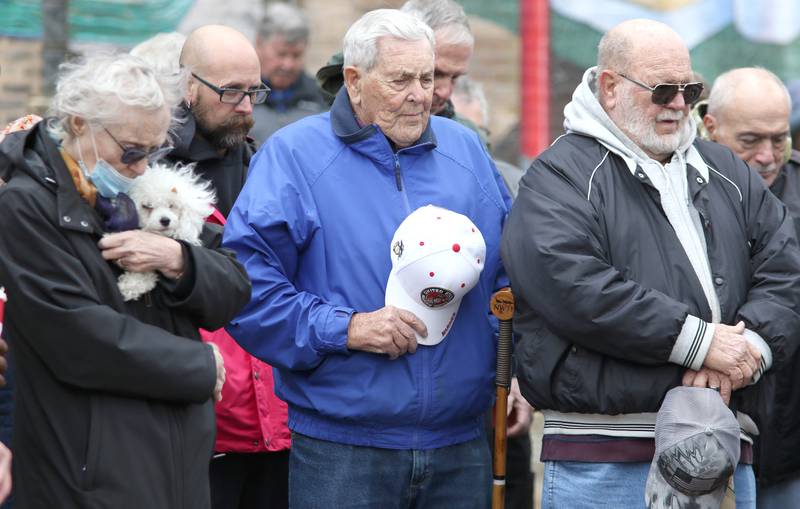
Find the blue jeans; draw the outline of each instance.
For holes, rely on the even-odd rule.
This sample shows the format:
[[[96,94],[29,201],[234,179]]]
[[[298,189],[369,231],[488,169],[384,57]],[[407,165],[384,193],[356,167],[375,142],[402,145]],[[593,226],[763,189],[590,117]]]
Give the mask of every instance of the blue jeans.
[[[800,476],[795,477],[766,487],[760,487],[758,493],[758,509],[776,509],[795,508],[800,507]]]
[[[542,509],[597,509],[646,508],[644,499],[645,485],[651,463],[603,463],[559,461],[545,462],[544,480],[542,498]],[[754,474],[751,466],[738,464],[734,476],[734,485],[737,509],[756,509],[756,491]]]
[[[396,450],[347,445],[319,440],[293,432],[289,466],[289,507],[295,509],[361,508],[370,509],[443,508],[447,507],[485,509],[490,507],[492,477],[489,448],[484,437],[460,444],[431,450]]]

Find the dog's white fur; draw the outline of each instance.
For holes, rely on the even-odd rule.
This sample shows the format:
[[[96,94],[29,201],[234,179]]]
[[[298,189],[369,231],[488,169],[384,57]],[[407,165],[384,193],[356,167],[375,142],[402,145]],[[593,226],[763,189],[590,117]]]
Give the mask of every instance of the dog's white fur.
[[[193,173],[193,165],[180,165],[171,166],[157,162],[148,168],[143,175],[136,178],[128,194],[136,205],[139,218],[139,225],[142,230],[162,235],[196,245],[200,245],[200,235],[206,218],[212,214],[216,199],[210,183],[201,179]],[[155,287],[159,276],[154,272],[125,272],[118,278],[118,287],[126,301],[135,300]]]

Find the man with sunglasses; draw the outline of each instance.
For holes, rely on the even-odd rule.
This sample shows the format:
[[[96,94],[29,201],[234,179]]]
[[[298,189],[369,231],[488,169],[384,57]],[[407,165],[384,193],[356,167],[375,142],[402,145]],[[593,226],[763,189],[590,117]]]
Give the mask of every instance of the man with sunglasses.
[[[737,415],[742,428],[741,459],[734,475],[737,507],[755,508],[755,481],[752,468],[752,438],[758,430],[747,414],[754,411],[751,391],[740,390],[759,381],[765,371],[780,364],[792,338],[800,331],[800,255],[792,221],[782,204],[762,185],[760,178],[723,146],[695,138],[696,126],[688,111],[703,89],[693,81],[689,51],[676,33],[666,25],[648,20],[629,20],[611,29],[598,44],[598,66],[588,69],[565,110],[565,134],[538,158],[524,177],[505,228],[502,252],[518,304],[514,330],[519,334],[516,371],[524,396],[545,414],[541,459],[545,462],[544,508],[623,507],[643,507],[647,475],[654,455],[655,416],[667,391],[678,385],[714,388]]]
[[[253,106],[264,102],[269,90],[261,81],[259,60],[254,48],[244,35],[232,28],[219,25],[209,25],[198,28],[188,36],[181,53],[180,64],[190,72],[184,107],[186,120],[178,129],[175,147],[168,157],[174,162],[196,163],[196,172],[211,182],[217,194],[217,207],[224,216],[228,214],[245,181],[250,158],[256,149],[247,135],[253,125]]]
[[[762,177],[772,193],[784,203],[795,219],[796,226],[800,227],[800,153],[791,149],[790,128],[791,99],[786,87],[776,75],[764,68],[737,68],[718,76],[712,88],[703,121],[711,139],[728,147]],[[762,408],[760,424],[761,431],[757,444],[758,505],[760,509],[773,509],[800,506],[800,455],[796,454],[800,447],[800,399],[797,395],[797,388],[800,384],[800,360],[795,353],[783,367],[766,377],[760,388],[763,399],[772,403]]]

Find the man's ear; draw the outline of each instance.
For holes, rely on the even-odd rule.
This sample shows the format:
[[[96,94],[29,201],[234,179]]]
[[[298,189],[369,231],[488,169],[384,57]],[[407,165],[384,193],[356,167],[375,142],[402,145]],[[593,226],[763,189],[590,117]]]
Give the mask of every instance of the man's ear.
[[[711,115],[707,113],[703,118],[703,123],[708,133],[711,140],[715,142],[715,133],[718,126],[717,119]]]
[[[344,83],[347,88],[351,104],[356,105],[360,105],[361,87],[363,80],[362,71],[354,66],[348,66],[343,69]]]
[[[610,110],[614,108],[619,98],[619,76],[611,71],[605,70],[598,75],[596,84],[598,91],[598,97],[600,102],[606,109]]]
[[[191,105],[195,103],[198,92],[198,88],[200,84],[194,77],[190,75],[188,81],[188,86],[186,87],[186,91],[185,100],[187,107],[191,108]]]

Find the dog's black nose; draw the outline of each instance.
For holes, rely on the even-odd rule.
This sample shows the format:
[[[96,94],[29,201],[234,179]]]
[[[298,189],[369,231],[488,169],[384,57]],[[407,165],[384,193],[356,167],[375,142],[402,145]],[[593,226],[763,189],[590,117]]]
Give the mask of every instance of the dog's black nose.
[[[160,220],[160,224],[164,226],[165,227],[169,226],[170,222],[170,218],[166,217],[162,217]]]

